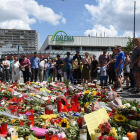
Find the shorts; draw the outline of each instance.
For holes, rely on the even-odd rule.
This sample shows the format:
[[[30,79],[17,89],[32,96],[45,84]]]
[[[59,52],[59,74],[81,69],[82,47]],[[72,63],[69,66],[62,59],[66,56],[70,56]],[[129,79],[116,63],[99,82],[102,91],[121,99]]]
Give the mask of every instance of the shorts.
[[[107,76],[101,76],[100,79],[102,81],[107,81]]]
[[[124,68],[119,68],[119,69],[116,73],[116,69],[115,71],[116,75],[121,76],[123,69]]]
[[[124,73],[124,76],[128,76],[129,78],[130,74],[131,73]]]

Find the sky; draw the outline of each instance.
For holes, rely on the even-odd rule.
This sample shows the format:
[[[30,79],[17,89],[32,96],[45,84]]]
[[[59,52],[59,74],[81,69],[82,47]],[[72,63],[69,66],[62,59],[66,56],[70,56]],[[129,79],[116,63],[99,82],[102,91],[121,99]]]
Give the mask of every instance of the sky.
[[[29,29],[36,30],[36,32],[40,32],[41,36],[41,46],[49,34],[50,35],[53,35],[56,31],[61,30],[65,31],[69,36],[89,36],[87,35],[94,36],[104,36],[104,32],[106,37],[133,37],[133,33],[134,23],[133,25],[134,17],[134,0],[0,0],[0,28],[7,29]],[[140,0],[136,0],[136,37],[140,37]]]

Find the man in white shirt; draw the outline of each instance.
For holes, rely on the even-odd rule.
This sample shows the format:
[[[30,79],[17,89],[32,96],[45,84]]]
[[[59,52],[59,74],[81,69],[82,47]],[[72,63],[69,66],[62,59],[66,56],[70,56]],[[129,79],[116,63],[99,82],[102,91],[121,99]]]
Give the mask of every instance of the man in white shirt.
[[[45,57],[42,55],[41,56],[39,64],[39,81],[42,82],[43,80],[44,71],[45,67],[45,62],[43,58]]]
[[[10,74],[9,76],[10,68],[10,62],[11,61],[7,60],[7,56],[5,56],[5,60],[3,61],[2,62],[3,68],[3,72],[4,78],[3,79],[4,81],[2,82],[9,82],[9,78]]]

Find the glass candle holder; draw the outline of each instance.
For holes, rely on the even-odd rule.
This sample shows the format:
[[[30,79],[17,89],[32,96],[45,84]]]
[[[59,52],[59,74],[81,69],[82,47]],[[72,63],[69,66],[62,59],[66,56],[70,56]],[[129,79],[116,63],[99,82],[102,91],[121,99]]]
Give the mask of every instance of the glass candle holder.
[[[49,115],[49,110],[46,106],[45,110],[45,114]]]
[[[53,110],[49,110],[49,114],[53,114]]]
[[[45,136],[45,140],[51,140],[52,136],[51,134],[46,134]]]
[[[30,113],[33,114],[34,114],[34,109],[30,109]]]
[[[11,136],[11,140],[17,140],[18,138],[18,133],[12,133]]]
[[[77,122],[80,129],[82,126],[83,118],[81,117],[80,116],[77,120]]]
[[[50,140],[59,140],[59,139],[58,135],[52,135],[52,139]]]
[[[1,134],[6,134],[7,132],[7,123],[3,122],[1,125]]]
[[[61,100],[58,100],[57,103],[57,111],[59,114],[62,110],[62,104]]]
[[[29,121],[32,121],[32,126],[34,126],[34,115],[29,115],[28,118]]]

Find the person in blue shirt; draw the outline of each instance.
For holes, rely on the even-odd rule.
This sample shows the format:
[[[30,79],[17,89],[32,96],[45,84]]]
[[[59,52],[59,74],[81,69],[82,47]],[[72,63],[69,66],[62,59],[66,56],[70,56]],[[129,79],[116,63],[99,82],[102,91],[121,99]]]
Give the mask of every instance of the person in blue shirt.
[[[70,82],[71,79],[71,83],[74,84],[74,82],[72,70],[72,63],[73,59],[74,58],[70,57],[70,52],[67,52],[67,56],[64,61],[65,63],[63,64],[67,66],[66,67],[67,78]]]
[[[118,55],[116,60],[115,65],[116,78],[118,85],[118,89],[115,91],[119,92],[122,92],[123,91],[122,86],[122,78],[121,80],[122,76],[122,74],[121,76],[123,69],[124,61],[125,57],[124,52],[123,54],[121,46],[117,46]]]
[[[10,80],[12,80],[12,64],[14,61],[14,56],[11,56],[10,63]]]
[[[38,71],[40,59],[37,57],[37,53],[35,51],[34,53],[34,57],[32,57],[30,63],[31,61],[31,71],[32,73],[31,82],[34,82],[32,81],[36,82],[37,80]]]

